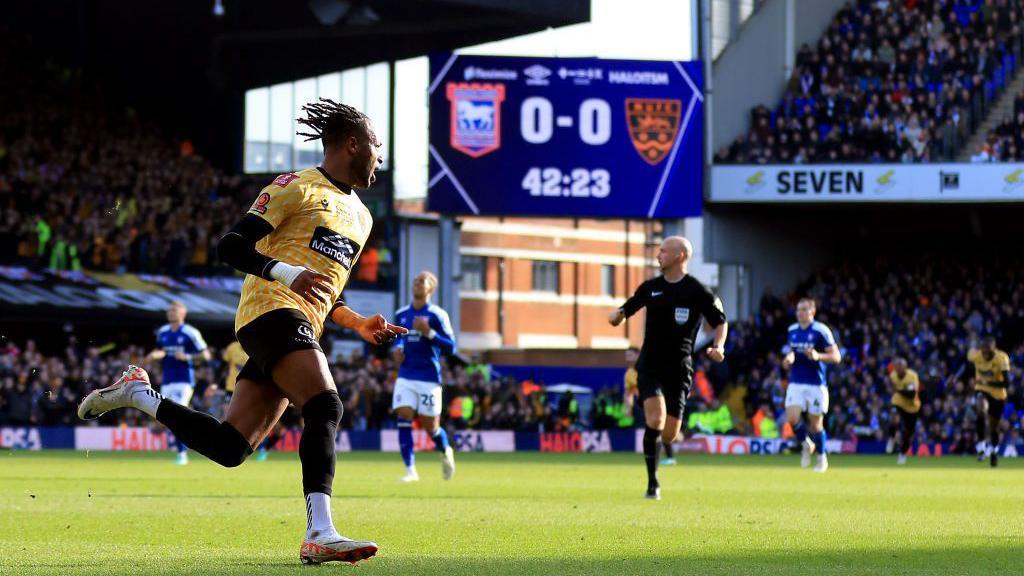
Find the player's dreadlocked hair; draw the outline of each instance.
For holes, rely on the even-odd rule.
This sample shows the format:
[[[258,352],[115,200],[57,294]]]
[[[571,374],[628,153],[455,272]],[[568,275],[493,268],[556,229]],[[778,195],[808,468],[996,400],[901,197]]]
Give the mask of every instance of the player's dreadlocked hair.
[[[302,110],[306,112],[307,117],[297,119],[298,123],[311,129],[313,133],[303,132],[298,132],[298,136],[304,136],[306,141],[321,139],[325,147],[340,143],[353,132],[367,125],[368,117],[354,107],[321,97],[319,101],[303,105]]]

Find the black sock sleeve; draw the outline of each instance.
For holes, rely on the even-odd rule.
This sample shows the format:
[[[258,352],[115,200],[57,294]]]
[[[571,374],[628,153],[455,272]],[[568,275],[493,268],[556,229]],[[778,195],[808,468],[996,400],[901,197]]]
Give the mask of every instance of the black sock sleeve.
[[[337,428],[343,412],[343,406],[338,394],[333,391],[324,391],[306,402],[302,409],[304,424],[303,432],[300,440],[299,451],[302,469],[304,495],[316,492],[331,495],[335,468],[335,443]]]
[[[240,271],[269,280],[274,280],[269,276],[270,270],[277,261],[258,252],[255,247],[256,242],[268,235],[274,230],[271,224],[259,217],[248,213],[244,218],[236,223],[220,240],[217,248],[219,258],[227,264]]]
[[[226,467],[237,467],[252,453],[252,448],[245,437],[229,423],[220,421],[209,415],[179,405],[165,398],[160,403],[155,417],[173,432],[177,439],[211,460]]]

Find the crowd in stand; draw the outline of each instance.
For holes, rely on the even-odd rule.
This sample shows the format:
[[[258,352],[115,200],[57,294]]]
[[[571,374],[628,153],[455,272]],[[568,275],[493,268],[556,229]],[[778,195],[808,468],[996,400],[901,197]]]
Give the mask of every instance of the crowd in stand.
[[[750,132],[716,152],[717,163],[749,163],[924,162],[952,159],[965,138],[987,104],[1006,83],[1008,75],[1018,68],[1022,41],[1021,20],[1024,8],[1020,0],[859,0],[843,6],[814,48],[802,45],[781,101],[773,108],[758,106],[752,111]]]
[[[956,452],[973,452],[975,444],[975,419],[979,416],[970,384],[973,373],[966,359],[969,348],[986,335],[996,336],[998,346],[1009,354],[1012,366],[1008,405],[1004,413],[1003,433],[1008,442],[1019,442],[1024,424],[1024,398],[1021,386],[1024,373],[1024,285],[1021,281],[1019,261],[1001,262],[975,256],[971,259],[923,259],[913,263],[878,260],[871,264],[834,266],[818,273],[793,294],[808,294],[818,299],[818,318],[831,327],[845,356],[841,365],[830,368],[830,410],[825,422],[830,435],[846,440],[883,440],[892,437],[889,376],[894,358],[903,356],[920,377],[923,387],[917,440],[951,444]],[[766,297],[754,319],[731,324],[727,367],[708,366],[708,376],[722,396],[737,397],[733,410],[743,413],[735,421],[744,432],[753,432],[752,421],[760,416],[774,417],[780,425],[785,421],[782,410],[786,374],[779,367],[787,328],[794,320],[794,300]]]
[[[107,103],[92,83],[79,73],[53,65],[25,74],[18,59],[0,57],[0,74],[21,79],[0,93],[0,212],[0,264],[16,264],[58,270],[86,270],[159,274],[179,278],[187,274],[233,273],[217,261],[216,245],[220,237],[240,218],[270,178],[244,177],[217,169],[199,155],[188,140],[173,141],[162,136],[161,126],[143,120],[132,110]],[[374,286],[393,270],[391,253],[377,237],[365,249],[353,280]]]
[[[0,96],[4,113],[0,119],[0,256],[5,263],[22,263],[57,269],[160,273],[181,277],[187,271],[207,270],[215,262],[215,243],[258,193],[254,184],[224,173],[195,154],[190,143],[165,140],[158,126],[140,119],[132,110],[108,106],[79,74],[55,67],[33,76],[20,75],[25,80]]]
[[[43,355],[33,340],[19,343],[4,339],[0,345],[0,425],[20,426],[41,425],[49,426],[80,425],[75,413],[79,400],[92,389],[111,384],[130,363],[147,367],[156,386],[161,382],[160,362],[145,363],[146,351],[140,346],[84,345],[71,335],[62,353]],[[550,402],[541,385],[493,375],[486,365],[452,361],[445,366],[445,389],[446,423],[454,429],[564,430],[578,424],[580,416],[565,403]],[[345,408],[341,427],[347,429],[376,429],[394,426],[390,410],[397,368],[392,360],[382,355],[365,355],[356,353],[332,364],[333,375]],[[229,398],[225,383],[228,367],[220,358],[219,351],[213,350],[213,361],[197,368],[193,407],[222,418]],[[113,411],[97,421],[103,425],[149,425],[150,420],[136,410]]]
[[[787,374],[781,367],[781,356],[797,295],[812,295],[818,302],[818,318],[832,328],[844,356],[843,363],[829,370],[831,405],[825,426],[832,437],[848,441],[887,440],[895,435],[889,378],[894,358],[903,357],[920,376],[922,406],[917,432],[919,442],[949,444],[954,452],[971,453],[975,445],[975,420],[979,416],[971,386],[972,371],[966,359],[968,350],[984,335],[993,335],[1012,360],[1011,380],[1002,433],[1007,442],[1019,442],[1024,424],[1024,285],[1020,262],[975,257],[971,260],[934,257],[908,262],[879,259],[869,264],[841,264],[819,271],[785,299],[766,296],[754,318],[731,322],[726,364],[700,363],[686,423],[690,432],[734,433],[775,437],[788,435],[783,406]],[[631,427],[638,421],[624,405],[621,388],[599,391],[586,414],[571,395],[549,396],[541,383],[499,376],[486,365],[453,360],[445,366],[445,424],[455,429],[497,429],[536,431]],[[73,425],[76,401],[92,388],[111,382],[128,363],[141,363],[145,350],[135,346],[119,349],[80,345],[72,335],[63,353],[44,357],[30,340],[20,346],[7,340],[0,348],[0,425]],[[375,429],[392,427],[391,397],[398,370],[386,355],[354,355],[331,365],[345,408],[343,429]],[[198,369],[195,407],[221,416],[227,399],[222,385],[227,366],[216,360]],[[101,424],[146,423],[147,419],[130,410],[116,412]],[[159,365],[149,366],[156,382],[160,381]]]
[[[1017,162],[1024,161],[1024,91],[1014,98],[1011,116],[1003,119],[987,136],[980,149],[971,158],[972,162],[980,163],[989,162]]]

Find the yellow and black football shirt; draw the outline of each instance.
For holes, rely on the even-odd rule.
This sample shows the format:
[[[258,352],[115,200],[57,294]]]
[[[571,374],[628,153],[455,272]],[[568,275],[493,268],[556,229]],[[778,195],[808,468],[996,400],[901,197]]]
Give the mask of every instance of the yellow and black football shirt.
[[[235,323],[236,332],[260,316],[276,309],[298,309],[313,325],[317,339],[321,335],[325,318],[340,295],[372,228],[372,215],[355,193],[340,184],[336,184],[318,167],[279,176],[261,192],[248,212],[268,222],[275,229],[255,245],[259,252],[278,261],[307,268],[330,278],[330,292],[324,303],[312,304],[280,283],[248,274],[244,281]]]
[[[244,350],[238,341],[234,341],[222,352],[222,358],[227,365],[227,372],[225,380],[225,390],[230,393],[234,392],[238,374],[249,359],[248,355]]]
[[[1007,390],[1008,382],[1004,382],[1004,374],[1010,370],[1009,356],[1003,351],[996,349],[991,360],[986,360],[979,350],[971,350],[968,354],[968,359],[974,366],[976,374],[976,390],[983,392],[998,400],[1007,400]]]
[[[919,387],[920,387],[918,375],[914,370],[907,369],[903,377],[901,379],[895,370],[889,375],[895,392],[892,396],[891,401],[892,405],[896,406],[909,413],[916,413],[920,410],[921,404],[919,396]],[[913,392],[913,395],[909,397],[899,392]]]
[[[627,369],[624,377],[625,394],[634,396],[638,394],[638,373],[634,366]]]

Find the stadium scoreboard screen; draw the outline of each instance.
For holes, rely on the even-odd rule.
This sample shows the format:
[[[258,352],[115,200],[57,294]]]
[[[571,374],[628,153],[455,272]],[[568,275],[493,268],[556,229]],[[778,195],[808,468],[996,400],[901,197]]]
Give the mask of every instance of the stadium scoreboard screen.
[[[430,175],[428,199],[429,210],[449,214],[664,218],[691,217],[701,213],[703,181],[703,82],[701,62],[634,61],[575,58],[479,57],[445,53],[430,57]]]

